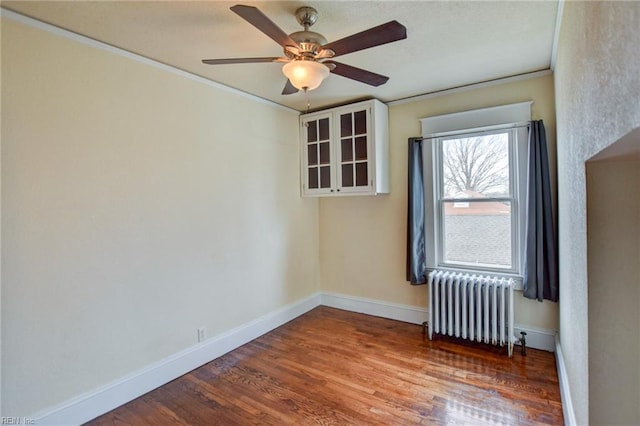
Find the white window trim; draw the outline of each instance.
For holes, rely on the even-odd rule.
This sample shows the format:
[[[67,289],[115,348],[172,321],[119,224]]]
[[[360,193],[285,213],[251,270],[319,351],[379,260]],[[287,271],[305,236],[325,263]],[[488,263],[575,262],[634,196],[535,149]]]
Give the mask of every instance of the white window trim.
[[[421,119],[422,135],[425,139],[423,152],[425,200],[425,217],[426,257],[427,269],[431,270],[437,267],[448,270],[462,272],[475,272],[479,274],[489,274],[514,278],[516,282],[516,289],[522,286],[522,270],[523,266],[522,251],[525,242],[524,225],[526,219],[524,203],[526,198],[526,163],[527,129],[522,127],[530,121],[532,101],[429,117]],[[437,181],[435,182],[432,166],[436,148],[433,139],[457,134],[476,133],[487,131],[492,132],[503,129],[514,129],[519,127],[515,149],[509,151],[515,158],[509,160],[517,169],[513,174],[519,181],[519,185],[514,186],[514,195],[518,201],[514,207],[518,223],[516,230],[512,229],[512,243],[521,254],[514,265],[516,273],[496,270],[490,268],[474,270],[460,268],[450,265],[437,265],[437,255],[441,249],[436,233],[441,225],[435,225],[435,220],[439,220],[435,198]],[[524,149],[523,155],[518,154]]]

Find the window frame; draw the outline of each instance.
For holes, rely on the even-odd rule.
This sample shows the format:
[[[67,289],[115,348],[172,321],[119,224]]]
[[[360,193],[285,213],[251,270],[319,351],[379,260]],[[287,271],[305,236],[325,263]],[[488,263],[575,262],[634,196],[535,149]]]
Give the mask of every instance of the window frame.
[[[526,218],[527,147],[528,133],[526,126],[530,120],[531,101],[515,104],[425,118],[421,120],[424,142],[423,152],[425,199],[425,231],[427,255],[426,260],[427,270],[440,269],[459,272],[494,275],[514,278],[517,287],[521,287],[524,263],[524,253]],[[510,197],[483,198],[480,202],[484,202],[508,199],[511,203],[511,268],[505,268],[444,262],[444,203],[455,200],[442,197],[439,191],[444,191],[443,180],[442,140],[509,132],[509,175]],[[475,202],[477,198],[470,198],[463,201]]]

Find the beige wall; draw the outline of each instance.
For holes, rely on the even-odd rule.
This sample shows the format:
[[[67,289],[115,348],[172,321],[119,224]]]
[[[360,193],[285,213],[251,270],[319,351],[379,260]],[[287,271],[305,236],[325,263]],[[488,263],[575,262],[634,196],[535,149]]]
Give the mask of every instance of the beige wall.
[[[640,19],[640,2],[565,2],[555,74],[556,105],[558,128],[558,182],[560,255],[560,341],[565,361],[577,424],[587,424],[589,420],[589,348],[593,349],[588,340],[588,288],[585,161],[603,149],[640,126],[640,66],[638,23]],[[637,187],[619,188],[637,195]],[[638,259],[630,257],[626,261],[638,263]]]
[[[566,2],[555,76],[504,84],[390,107],[391,195],[326,199],[318,200],[299,198],[296,114],[2,19],[2,282],[2,415],[29,415],[104,384],[195,344],[197,326],[207,326],[209,336],[222,332],[317,291],[321,290],[415,306],[426,306],[426,288],[405,283],[405,246],[407,137],[420,135],[419,118],[533,99],[533,118],[545,120],[552,159],[555,145],[554,79],[558,127],[558,182],[561,284],[559,329],[578,424],[587,424],[589,409],[588,372],[586,199],[584,161],[640,125],[639,34],[640,2]],[[557,327],[557,305],[518,299],[516,322],[549,330]]]
[[[1,153],[2,149],[2,136],[0,131],[0,417],[3,413],[2,404],[2,354],[2,300],[2,247],[1,224],[2,222],[2,205],[1,201],[2,187],[2,157]],[[2,64],[2,56],[0,52],[0,92],[1,94],[2,82],[1,74]],[[0,97],[0,129],[2,128],[2,103]],[[2,20],[0,20],[0,47],[2,43]]]
[[[206,325],[209,337],[247,322],[319,291],[318,201],[299,198],[297,113],[223,90],[117,55],[2,19],[2,381],[3,415],[27,416],[105,384],[196,344],[198,327]]]
[[[640,334],[637,329],[640,322],[640,212],[640,198],[636,192],[640,187],[640,160],[622,160],[616,161],[604,161],[588,162],[586,172],[587,196],[588,300],[589,324],[589,423],[596,425],[615,424],[640,425]],[[620,188],[635,188],[633,195]],[[640,136],[636,143],[640,150]]]
[[[552,165],[555,161],[555,120],[553,79],[551,75],[488,87],[407,103],[391,106],[389,111],[390,123],[390,194],[374,197],[322,198],[320,202],[320,230],[321,281],[323,291],[332,292],[425,308],[427,304],[427,286],[412,286],[405,281],[405,259],[407,200],[407,141],[409,137],[421,135],[419,119],[430,116],[519,102],[533,100],[532,113],[534,119],[543,119],[546,127]],[[516,296],[517,303],[515,316],[517,323],[543,329],[557,330],[557,304],[550,302],[541,303]]]

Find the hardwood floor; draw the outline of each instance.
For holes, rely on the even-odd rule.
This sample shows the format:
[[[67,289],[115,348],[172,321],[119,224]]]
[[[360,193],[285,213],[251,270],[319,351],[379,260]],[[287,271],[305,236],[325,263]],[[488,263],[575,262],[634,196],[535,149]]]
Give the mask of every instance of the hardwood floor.
[[[423,335],[421,326],[324,307],[319,307],[277,329],[87,424],[94,425],[152,425],[175,424],[206,425],[283,425],[287,424],[352,425],[437,425],[441,424],[506,425],[526,425],[563,424],[563,419],[554,354],[528,348],[526,358],[517,353],[510,360],[503,349],[454,341],[441,337],[431,342]]]

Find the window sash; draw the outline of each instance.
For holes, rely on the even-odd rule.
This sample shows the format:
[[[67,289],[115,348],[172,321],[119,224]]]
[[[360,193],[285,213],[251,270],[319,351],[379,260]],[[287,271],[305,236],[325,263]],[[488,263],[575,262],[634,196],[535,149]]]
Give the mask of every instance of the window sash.
[[[528,126],[531,119],[531,111],[532,101],[522,102],[430,116],[419,119],[423,144],[423,149],[425,208],[425,225],[424,229],[426,249],[426,268],[428,273],[437,268],[444,268],[452,272],[485,274],[484,270],[438,265],[436,255],[439,250],[436,233],[438,218],[436,214],[438,204],[435,195],[436,186],[434,181],[435,177],[432,168],[436,166],[435,157],[434,140],[439,137],[447,137],[461,135],[471,132],[489,131],[514,128],[517,136],[517,141],[514,152],[517,154],[513,164],[518,166],[518,171],[514,171],[519,187],[518,191],[512,195],[518,200],[517,210],[518,228],[515,234],[518,239],[518,270],[515,274],[503,271],[487,272],[499,276],[511,278],[516,282],[516,288],[522,289],[523,248],[525,241],[526,208],[527,156]]]
[[[514,255],[516,251],[514,247],[513,206],[509,200],[508,205],[509,214],[480,215],[468,214],[444,214],[440,217],[441,231],[445,236],[441,240],[441,258],[440,266],[464,268],[474,270],[487,270],[514,273]],[[451,234],[451,230],[461,227],[470,227],[470,221],[493,221],[491,231],[497,233],[505,231],[503,220],[507,220],[507,231],[509,235],[509,241],[494,241],[488,236],[481,237],[461,235],[457,233]],[[491,258],[484,257],[483,249],[492,250],[495,257]],[[461,252],[458,244],[465,245],[469,244],[476,247]],[[444,201],[441,205],[442,212],[446,209]],[[504,248],[508,248],[508,253],[503,252]],[[468,207],[473,209],[473,201]],[[470,259],[475,256],[475,261]],[[454,204],[450,201],[446,203]],[[502,243],[507,243],[503,247]],[[467,260],[463,260],[466,256]]]
[[[434,210],[435,263],[436,267],[451,269],[458,269],[472,271],[521,275],[521,252],[520,211],[518,200],[519,187],[518,136],[516,128],[505,129],[501,127],[499,128],[476,129],[468,132],[459,131],[454,135],[456,139],[469,138],[476,136],[486,137],[495,134],[508,133],[508,152],[509,172],[508,195],[499,197],[475,198],[458,198],[444,197],[444,158],[443,143],[447,140],[454,139],[450,134],[432,138],[433,147],[432,154],[436,161],[431,163],[435,166],[434,173],[433,191],[435,212]],[[445,253],[446,241],[444,222],[445,216],[444,205],[448,202],[501,202],[499,201],[509,202],[511,207],[510,211],[511,255],[510,267],[501,267],[497,265],[473,264],[461,262],[447,262]]]
[[[444,175],[444,144],[450,141],[463,139],[482,138],[489,137],[493,135],[506,134],[508,139],[507,144],[507,157],[509,168],[508,185],[506,197],[512,197],[517,183],[513,178],[513,174],[514,170],[512,166],[515,157],[512,155],[515,130],[512,125],[506,128],[502,127],[479,130],[475,129],[464,132],[460,131],[455,134],[455,138],[450,135],[435,137],[435,147],[437,151],[438,167],[436,171],[438,175],[437,183],[439,191],[438,194],[439,198],[443,198],[443,194],[445,194]]]

